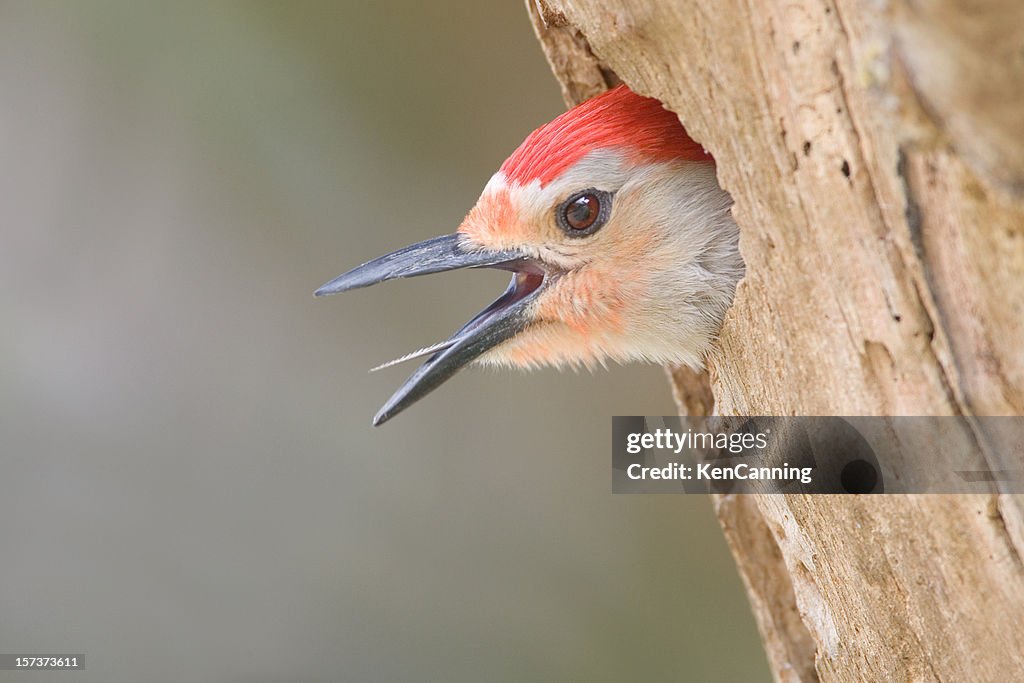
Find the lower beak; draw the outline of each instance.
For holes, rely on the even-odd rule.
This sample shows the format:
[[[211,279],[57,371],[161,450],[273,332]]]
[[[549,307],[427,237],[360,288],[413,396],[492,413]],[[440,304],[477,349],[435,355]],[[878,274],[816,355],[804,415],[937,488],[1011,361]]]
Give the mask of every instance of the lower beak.
[[[463,247],[463,237],[456,233],[414,244],[366,263],[338,277],[316,290],[315,295],[322,296],[368,286],[388,280],[466,268],[488,267],[513,271],[515,275],[506,292],[478,314],[447,340],[412,374],[384,405],[372,421],[375,426],[382,424],[434,390],[459,370],[489,350],[522,332],[531,322],[530,306],[545,284],[544,271],[532,260],[519,251],[488,251]]]

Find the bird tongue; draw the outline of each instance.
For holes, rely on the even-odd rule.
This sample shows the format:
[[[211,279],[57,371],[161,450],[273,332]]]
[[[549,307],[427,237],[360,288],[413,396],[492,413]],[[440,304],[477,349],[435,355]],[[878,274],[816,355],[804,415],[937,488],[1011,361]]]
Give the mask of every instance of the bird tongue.
[[[448,348],[454,344],[457,339],[449,339],[420,349],[409,353],[390,361],[381,364],[369,370],[369,372],[374,372],[394,366],[410,360],[416,359]]]
[[[448,339],[409,353],[390,361],[381,364],[373,368],[368,372],[374,372],[400,364],[407,361],[423,357],[449,348],[493,315],[495,311],[508,305],[532,293],[542,282],[542,276],[535,274],[522,273],[514,276],[506,292],[489,306],[479,313]]]
[[[447,341],[412,354],[412,356],[431,354],[426,360],[391,397],[374,417],[373,424],[377,427],[435,389],[463,367],[491,349],[521,332],[530,322],[528,310],[544,282],[543,275],[531,273],[516,273],[506,292],[469,321]]]

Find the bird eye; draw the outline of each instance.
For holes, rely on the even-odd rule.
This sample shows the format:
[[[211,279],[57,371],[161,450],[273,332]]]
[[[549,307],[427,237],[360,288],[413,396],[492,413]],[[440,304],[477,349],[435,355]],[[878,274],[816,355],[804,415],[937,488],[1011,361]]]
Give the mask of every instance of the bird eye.
[[[560,227],[569,235],[575,237],[585,236],[593,233],[602,227],[607,220],[610,212],[611,202],[611,197],[609,193],[593,189],[588,189],[574,194],[561,204],[557,212],[557,216]]]

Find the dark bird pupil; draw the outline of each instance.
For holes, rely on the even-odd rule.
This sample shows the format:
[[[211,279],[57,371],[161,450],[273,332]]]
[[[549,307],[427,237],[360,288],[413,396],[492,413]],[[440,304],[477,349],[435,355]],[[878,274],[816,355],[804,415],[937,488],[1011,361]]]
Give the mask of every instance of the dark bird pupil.
[[[570,203],[566,210],[565,215],[566,223],[572,228],[576,230],[584,230],[593,225],[600,212],[600,207],[599,200],[593,195],[588,194],[580,197]]]

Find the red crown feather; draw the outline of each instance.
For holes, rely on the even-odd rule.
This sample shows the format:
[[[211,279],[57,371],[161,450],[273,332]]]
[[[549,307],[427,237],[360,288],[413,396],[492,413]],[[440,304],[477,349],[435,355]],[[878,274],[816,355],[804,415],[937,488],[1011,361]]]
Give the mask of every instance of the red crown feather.
[[[666,110],[658,100],[638,95],[623,84],[573,108],[532,132],[500,168],[509,182],[524,185],[537,178],[544,186],[589,153],[598,149],[615,148],[623,151],[638,163],[678,160],[693,161],[713,161],[712,157],[697,143],[690,138],[674,113]]]

